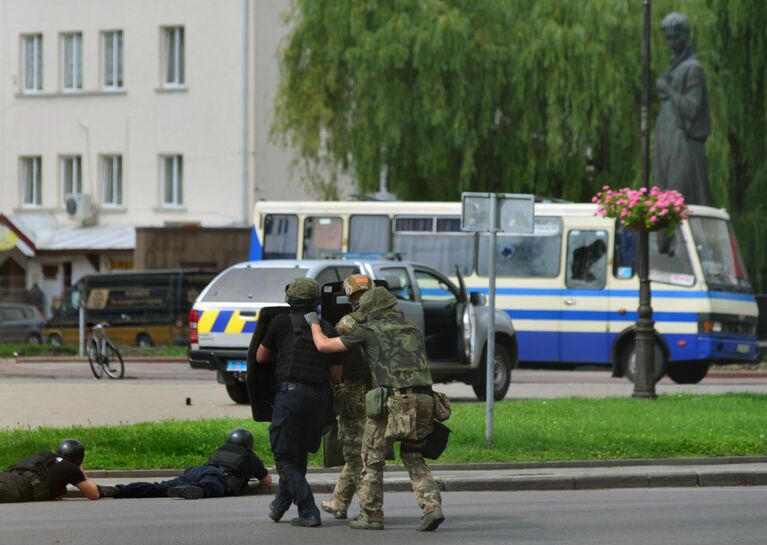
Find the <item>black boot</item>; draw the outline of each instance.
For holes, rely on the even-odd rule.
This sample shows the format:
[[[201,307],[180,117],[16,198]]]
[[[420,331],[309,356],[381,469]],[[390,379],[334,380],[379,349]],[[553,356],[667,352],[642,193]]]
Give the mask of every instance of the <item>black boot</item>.
[[[204,493],[203,489],[197,486],[191,485],[183,486],[173,487],[169,489],[167,493],[169,497],[180,497],[186,499],[200,499],[204,497]]]
[[[100,485],[96,485],[99,492],[99,497],[102,498],[108,497],[115,498],[119,497],[119,490],[116,486]]]

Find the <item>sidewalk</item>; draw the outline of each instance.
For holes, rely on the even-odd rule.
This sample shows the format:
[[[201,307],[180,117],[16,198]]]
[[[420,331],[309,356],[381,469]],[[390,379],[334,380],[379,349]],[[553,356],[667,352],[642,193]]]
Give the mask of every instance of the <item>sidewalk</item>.
[[[490,491],[573,490],[620,488],[723,486],[752,486],[767,485],[767,457],[752,457],[677,459],[650,460],[563,462],[508,464],[429,465],[441,489],[447,492]],[[137,481],[157,481],[172,478],[181,472],[170,470],[105,471],[87,471],[89,477],[99,484],[112,485]],[[314,492],[322,494],[332,493],[340,468],[310,468],[307,478]],[[403,466],[387,466],[384,483],[385,491],[410,491],[410,481]],[[79,490],[71,487],[65,497],[81,497]],[[278,476],[275,471],[271,471],[274,481],[270,494],[276,491]],[[266,490],[259,489],[255,493],[266,494]]]

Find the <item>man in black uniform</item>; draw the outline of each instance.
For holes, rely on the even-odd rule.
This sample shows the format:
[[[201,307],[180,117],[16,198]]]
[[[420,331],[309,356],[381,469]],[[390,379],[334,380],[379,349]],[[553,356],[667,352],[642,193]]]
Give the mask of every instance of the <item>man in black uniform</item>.
[[[271,485],[271,477],[260,459],[252,452],[253,438],[251,432],[243,428],[235,428],[228,435],[226,444],[219,447],[204,465],[190,467],[180,476],[174,479],[161,482],[137,482],[112,486],[98,486],[102,497],[124,498],[177,497],[188,499],[194,499],[240,495],[246,490],[250,477],[256,477],[265,486]]]
[[[73,483],[88,499],[95,500],[100,499],[97,485],[86,476],[82,468],[84,456],[84,446],[76,439],[66,439],[59,444],[56,452],[42,451],[23,459],[0,474],[0,503],[53,500],[58,499],[65,494],[67,485]]]
[[[286,287],[286,299],[290,307],[290,313],[277,316],[272,320],[256,353],[257,363],[275,362],[275,379],[277,386],[270,429],[270,442],[279,476],[279,486],[274,500],[270,505],[269,518],[278,523],[293,502],[298,506],[298,517],[291,520],[293,526],[316,527],[321,525],[320,513],[305,477],[308,453],[319,449],[329,398],[330,366],[336,363],[332,355],[320,353],[315,347],[310,330],[303,317],[308,312],[315,312],[319,299],[319,287],[313,279],[297,278]],[[337,336],[331,324],[323,320],[320,324],[324,333],[331,337]],[[341,368],[335,365],[332,372],[337,382]]]

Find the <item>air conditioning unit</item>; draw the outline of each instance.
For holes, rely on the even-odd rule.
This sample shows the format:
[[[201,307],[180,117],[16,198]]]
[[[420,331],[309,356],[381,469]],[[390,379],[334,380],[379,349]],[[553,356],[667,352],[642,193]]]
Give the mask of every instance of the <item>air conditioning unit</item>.
[[[66,212],[70,218],[80,220],[84,226],[94,223],[96,212],[91,195],[82,194],[67,197],[65,204]]]

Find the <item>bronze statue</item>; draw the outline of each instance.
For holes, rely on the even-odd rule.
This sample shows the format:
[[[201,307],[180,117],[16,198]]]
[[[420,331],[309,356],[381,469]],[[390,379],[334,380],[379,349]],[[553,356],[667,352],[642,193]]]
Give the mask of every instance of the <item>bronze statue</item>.
[[[680,191],[688,204],[714,205],[707,172],[705,142],[711,131],[708,97],[703,67],[695,57],[689,42],[691,30],[688,19],[680,13],[671,13],[664,18],[661,24],[664,35],[673,55],[670,65],[663,75],[655,83],[661,103],[657,120],[653,169],[655,181],[660,188]]]

